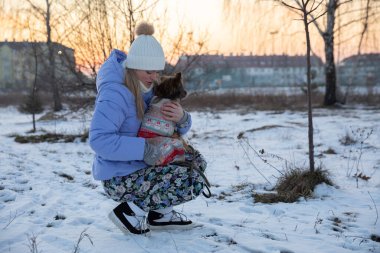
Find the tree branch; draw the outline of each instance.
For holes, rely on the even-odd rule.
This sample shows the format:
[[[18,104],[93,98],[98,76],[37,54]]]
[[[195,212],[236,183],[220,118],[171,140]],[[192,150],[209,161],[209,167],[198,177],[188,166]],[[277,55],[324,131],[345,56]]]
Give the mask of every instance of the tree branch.
[[[296,13],[299,14],[297,11],[302,11],[302,9],[300,8],[298,8],[289,4],[285,3],[287,2],[281,1],[281,5],[282,4],[287,7],[294,11],[296,11]],[[299,3],[297,0],[296,2],[299,4]]]
[[[308,22],[308,24],[315,23],[316,23],[316,20],[323,16],[327,13],[327,10],[325,10],[325,11],[320,14],[320,15],[316,17],[312,17],[312,19]],[[309,14],[312,16],[311,13]]]
[[[313,23],[320,35],[321,35],[322,37],[325,32],[320,26],[320,25],[317,21],[317,19],[320,17],[313,17],[315,16],[311,13],[310,12],[311,21],[314,21],[309,23]],[[327,8],[324,13],[323,14],[323,15],[327,13]]]
[[[358,54],[362,53],[361,52],[361,47],[365,33],[367,32],[368,28],[369,13],[370,7],[370,0],[367,0],[365,16],[363,24],[363,29],[361,33],[360,39],[358,47]]]
[[[336,5],[338,9],[340,6],[341,6],[350,2],[352,2],[352,0],[348,0],[341,2],[338,1],[340,0],[334,0],[337,1],[337,5]]]
[[[364,19],[361,17],[356,19],[351,20],[348,22],[340,26],[338,27],[340,28],[336,28],[338,29],[333,32],[335,32],[339,29],[341,29],[348,26],[352,25],[352,24],[360,21]],[[368,19],[373,17],[376,16],[377,13],[371,13],[373,14],[368,14],[368,18],[367,16]]]

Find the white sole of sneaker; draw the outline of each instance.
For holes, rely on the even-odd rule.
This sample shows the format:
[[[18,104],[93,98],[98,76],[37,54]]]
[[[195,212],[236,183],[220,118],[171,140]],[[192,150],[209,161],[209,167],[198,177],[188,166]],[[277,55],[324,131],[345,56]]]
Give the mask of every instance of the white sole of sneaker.
[[[149,228],[151,230],[157,231],[160,230],[189,230],[194,228],[203,227],[203,224],[199,224],[192,222],[194,223],[192,223],[188,225],[174,225],[158,226],[154,226],[150,225]]]
[[[122,224],[116,216],[114,212],[112,211],[108,214],[108,218],[122,231],[125,235],[131,235],[130,231]]]

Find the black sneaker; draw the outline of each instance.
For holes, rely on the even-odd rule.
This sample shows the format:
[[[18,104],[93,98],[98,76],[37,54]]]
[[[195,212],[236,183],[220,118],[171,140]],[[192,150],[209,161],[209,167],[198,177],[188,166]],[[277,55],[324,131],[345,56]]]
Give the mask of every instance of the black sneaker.
[[[123,202],[110,212],[109,217],[114,224],[124,233],[126,233],[130,232],[134,234],[144,234],[150,231],[147,227],[146,216],[137,216],[126,202]]]
[[[164,214],[154,211],[149,211],[148,216],[148,222],[150,226],[151,229],[160,228],[182,228],[186,227],[186,228],[190,225],[192,225],[192,221],[188,219],[185,215],[180,213],[173,210],[171,212]]]

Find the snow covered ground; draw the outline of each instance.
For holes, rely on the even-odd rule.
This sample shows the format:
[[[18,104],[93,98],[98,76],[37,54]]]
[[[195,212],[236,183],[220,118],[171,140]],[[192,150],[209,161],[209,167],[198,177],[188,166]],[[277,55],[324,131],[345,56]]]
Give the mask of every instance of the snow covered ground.
[[[286,168],[284,159],[301,167],[308,166],[307,114],[303,112],[273,112],[253,111],[246,115],[236,111],[220,112],[193,112],[193,128],[187,136],[191,143],[203,153],[208,162],[207,175],[213,186],[211,200],[200,197],[193,201],[176,207],[199,225],[191,230],[154,231],[145,236],[122,234],[106,216],[117,203],[105,197],[100,183],[92,179],[91,166],[93,153],[86,142],[21,144],[15,142],[10,134],[25,134],[32,126],[30,116],[19,114],[15,108],[0,108],[0,252],[27,252],[62,253],[73,252],[81,233],[83,237],[76,252],[187,252],[222,252],[293,253],[314,252],[319,253],[380,252],[380,243],[370,239],[371,235],[380,235],[380,222],[378,215],[380,208],[380,111],[366,108],[326,110],[322,109],[314,110],[315,145],[316,165],[328,169],[336,186],[319,185],[315,193],[315,198],[302,200],[291,204],[286,203],[268,204],[254,203],[252,192],[261,192],[272,187],[280,173],[264,162],[255,154],[255,150],[265,149],[264,157],[270,164],[281,170]],[[59,133],[72,134],[82,133],[89,125],[91,114],[67,113],[60,119],[37,122],[37,128]],[[340,142],[344,138],[359,141],[351,145],[344,145]],[[245,141],[236,139],[240,132],[244,132]],[[357,182],[354,176],[358,171],[362,177]],[[36,241],[37,249],[30,249]]]

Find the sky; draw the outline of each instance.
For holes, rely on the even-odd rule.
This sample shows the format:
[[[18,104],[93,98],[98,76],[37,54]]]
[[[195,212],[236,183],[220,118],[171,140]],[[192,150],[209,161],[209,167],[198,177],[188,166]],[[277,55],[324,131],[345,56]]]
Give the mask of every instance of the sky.
[[[25,135],[32,127],[32,116],[19,113],[15,107],[0,108],[0,252],[15,253],[30,252],[31,240],[35,240],[36,252],[72,253],[81,234],[85,235],[79,243],[81,253],[127,252],[140,253],[235,253],[306,253],[380,253],[380,243],[369,239],[373,235],[380,236],[380,222],[378,215],[380,204],[380,127],[378,123],[380,110],[360,107],[350,106],[333,109],[314,109],[314,125],[315,163],[328,170],[335,186],[319,185],[310,199],[302,198],[294,203],[282,203],[266,204],[254,202],[253,193],[269,192],[276,183],[278,177],[292,166],[307,167],[308,160],[307,125],[307,113],[300,111],[259,111],[255,110],[201,111],[191,111],[193,126],[185,138],[203,154],[208,164],[206,174],[211,184],[212,197],[208,199],[201,196],[190,202],[176,207],[197,225],[193,228],[181,230],[155,230],[145,236],[123,234],[106,216],[118,203],[105,196],[101,182],[94,180],[91,174],[93,152],[87,142],[20,144],[11,135]],[[37,134],[55,133],[60,134],[82,134],[89,126],[93,110],[82,110],[74,112],[64,110],[51,120],[37,120]],[[357,140],[357,144],[343,145],[340,140],[349,135],[352,140]],[[266,150],[260,159],[255,152],[261,149]],[[353,176],[360,173],[370,179],[364,180]],[[244,133],[244,139],[236,139],[240,133]],[[279,171],[263,162],[262,157]],[[43,116],[45,112],[37,115],[37,119]],[[363,138],[372,131],[368,139]]]
[[[167,0],[163,2],[168,6],[171,19],[169,27],[173,32],[176,28],[177,24],[182,22],[186,23],[195,30],[203,34],[208,32],[209,43],[210,51],[216,51],[225,54],[284,54],[305,54],[305,41],[304,28],[302,22],[296,19],[299,17],[287,11],[285,7],[277,3],[263,0],[260,4],[248,5],[249,1],[239,1],[242,3],[240,12],[237,15],[236,5],[236,1],[230,1],[233,3],[229,7],[224,8],[224,0],[203,0],[181,1]],[[350,24],[350,27],[343,35],[336,36],[335,42],[343,41],[350,42],[345,45],[337,45],[336,48],[341,52],[337,56],[342,57],[356,53],[359,41],[359,36],[362,26],[359,24],[355,26]],[[380,48],[377,37],[380,32],[380,24],[376,23],[369,26],[370,35],[367,37],[368,41],[364,46],[363,52],[380,52]],[[324,54],[324,49],[320,34],[316,30],[314,26],[310,25],[312,45],[312,50],[323,58]],[[355,8],[359,8],[358,4]]]
[[[305,38],[303,25],[294,14],[288,12],[285,7],[271,1],[240,1],[240,13],[236,0],[226,9],[224,0],[160,0],[152,13],[159,18],[166,8],[168,21],[165,25],[170,37],[174,37],[179,27],[184,26],[187,31],[194,32],[195,36],[207,38],[207,53],[238,54],[256,54],[260,55],[279,54],[305,54]],[[345,32],[335,38],[336,45],[335,49],[337,61],[358,51],[359,35],[362,28],[361,24],[347,26]],[[379,36],[380,32],[380,22],[370,24],[368,29],[369,33],[365,39],[362,52],[380,52]],[[323,41],[313,25],[310,26],[313,52],[324,59],[324,52]],[[5,32],[0,35],[0,39],[6,39],[11,40],[9,33]],[[11,2],[0,2],[8,8],[10,4],[19,4],[21,0]],[[374,13],[380,13],[380,4],[374,9]],[[352,19],[354,14],[346,15],[346,21]],[[357,1],[353,3],[358,7],[364,1]],[[342,8],[343,13],[349,11]],[[1,26],[5,26],[3,21]],[[165,41],[161,42],[166,45]]]

